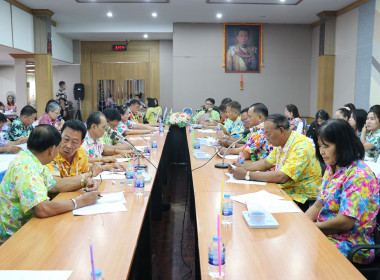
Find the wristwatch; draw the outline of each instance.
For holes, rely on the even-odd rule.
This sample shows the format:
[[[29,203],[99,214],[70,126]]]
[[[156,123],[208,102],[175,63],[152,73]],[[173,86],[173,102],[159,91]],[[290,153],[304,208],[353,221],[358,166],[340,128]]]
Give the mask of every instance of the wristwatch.
[[[249,181],[250,179],[250,171],[247,171],[245,178],[245,180]]]

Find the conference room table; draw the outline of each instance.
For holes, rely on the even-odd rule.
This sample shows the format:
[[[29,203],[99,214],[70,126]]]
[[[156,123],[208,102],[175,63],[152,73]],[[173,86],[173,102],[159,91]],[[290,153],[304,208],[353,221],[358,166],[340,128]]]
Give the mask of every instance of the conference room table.
[[[144,261],[151,262],[150,250],[150,224],[152,188],[157,180],[157,170],[144,159],[140,162],[148,164],[148,172],[153,178],[145,184],[145,192],[143,196],[136,196],[133,192],[133,187],[126,184],[126,180],[103,180],[99,188],[100,193],[124,191],[127,211],[83,216],[75,216],[71,212],[43,219],[33,218],[28,222],[0,247],[0,270],[66,270],[73,271],[69,279],[90,279],[91,266],[90,257],[90,238],[93,244],[95,267],[101,269],[105,279],[110,279],[114,280],[132,278],[131,271],[134,258],[139,263],[136,274],[135,279],[141,279],[151,275],[151,267],[144,267]],[[157,168],[159,166],[167,134],[161,135],[155,133],[158,144],[157,152],[151,154],[150,160]],[[65,200],[77,197],[84,192],[81,191],[61,193],[54,200]],[[140,252],[136,259],[136,251],[142,238],[144,240]],[[137,146],[145,144],[143,140],[131,141]],[[139,136],[133,135],[132,139]],[[144,234],[145,238],[140,237]]]
[[[225,279],[346,279],[365,279],[362,275],[340,252],[303,212],[295,213],[274,213],[273,215],[279,224],[279,228],[269,229],[250,229],[242,215],[242,211],[248,210],[244,204],[234,201],[233,225],[221,225],[221,231],[222,241],[226,247]],[[195,203],[198,249],[199,253],[200,275],[202,279],[209,279],[208,272],[208,247],[212,240],[213,235],[217,235],[217,215],[221,205],[222,187],[222,177],[224,181],[223,193],[228,193],[232,196],[251,193],[262,190],[284,197],[287,201],[292,199],[276,184],[257,185],[247,184],[225,183],[229,178],[225,174],[229,169],[216,169],[213,164],[221,162],[221,158],[217,156],[204,166],[192,172],[192,181]],[[207,161],[196,159],[193,153],[192,137],[187,129],[188,145],[192,169],[199,167]],[[215,152],[215,148],[201,144],[200,150],[213,155]],[[195,129],[194,138],[201,138],[211,136],[215,137],[215,134],[202,133]],[[227,163],[234,160],[226,160]]]

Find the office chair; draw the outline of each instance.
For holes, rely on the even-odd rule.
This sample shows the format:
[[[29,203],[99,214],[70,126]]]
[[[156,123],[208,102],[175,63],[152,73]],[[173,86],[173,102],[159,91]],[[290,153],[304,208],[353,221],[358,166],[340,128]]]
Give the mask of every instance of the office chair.
[[[353,247],[349,252],[347,256],[348,260],[351,261],[354,265],[367,279],[380,280],[380,224],[380,210],[376,217],[376,225],[374,229],[375,244],[373,245],[358,245]],[[353,258],[355,253],[363,249],[375,249],[375,259],[373,263],[368,265],[364,264],[357,264],[353,262]]]

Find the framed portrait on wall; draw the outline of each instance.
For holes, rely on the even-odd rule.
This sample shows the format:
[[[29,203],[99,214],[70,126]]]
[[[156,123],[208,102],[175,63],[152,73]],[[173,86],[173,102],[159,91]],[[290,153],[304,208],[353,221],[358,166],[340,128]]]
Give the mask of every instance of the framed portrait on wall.
[[[262,24],[248,24],[239,23],[235,24],[224,24],[224,47],[225,69],[226,73],[240,72],[249,73],[260,73],[260,67],[262,63]]]

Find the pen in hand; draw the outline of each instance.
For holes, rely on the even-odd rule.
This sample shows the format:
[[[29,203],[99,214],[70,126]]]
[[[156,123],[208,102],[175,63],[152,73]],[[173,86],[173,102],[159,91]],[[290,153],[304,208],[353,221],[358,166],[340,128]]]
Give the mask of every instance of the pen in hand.
[[[83,190],[86,192],[90,192],[88,189],[84,188]],[[100,194],[98,194],[98,197],[104,197]]]

